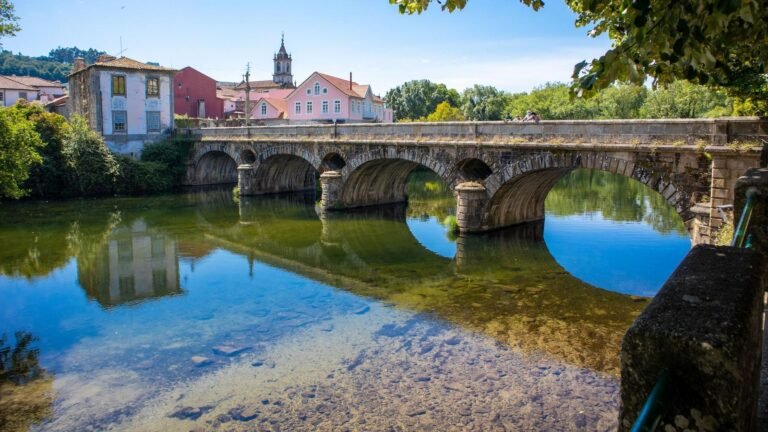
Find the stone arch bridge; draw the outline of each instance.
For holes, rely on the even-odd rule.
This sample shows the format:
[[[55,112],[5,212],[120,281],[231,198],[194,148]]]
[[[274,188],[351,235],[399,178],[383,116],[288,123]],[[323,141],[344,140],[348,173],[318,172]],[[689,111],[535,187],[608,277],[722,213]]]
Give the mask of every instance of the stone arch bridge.
[[[320,205],[323,210],[339,210],[406,201],[405,183],[409,173],[421,165],[439,175],[454,192],[457,199],[457,221],[460,231],[466,233],[481,232],[542,219],[546,195],[556,182],[574,168],[588,168],[608,171],[635,179],[663,195],[682,217],[691,232],[695,243],[709,243],[711,232],[724,222],[719,206],[733,203],[735,181],[747,168],[760,166],[761,152],[768,141],[768,120],[753,118],[730,119],[576,121],[544,121],[538,124],[514,122],[478,122],[296,125],[182,130],[197,137],[194,152],[189,163],[186,185],[238,183],[242,196],[317,189],[318,179],[322,188]]]

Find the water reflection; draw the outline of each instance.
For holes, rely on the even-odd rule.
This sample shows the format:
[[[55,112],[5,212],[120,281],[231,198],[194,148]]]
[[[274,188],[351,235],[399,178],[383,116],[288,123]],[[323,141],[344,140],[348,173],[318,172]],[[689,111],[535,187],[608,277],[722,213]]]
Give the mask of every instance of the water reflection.
[[[33,345],[37,340],[35,336],[27,332],[19,332],[14,335],[15,343],[5,334],[0,334],[0,430],[10,432],[22,432],[50,417],[53,412],[53,379],[39,364],[39,350]]]
[[[107,307],[158,297],[182,293],[179,281],[179,266],[175,240],[150,228],[144,218],[133,220],[129,225],[117,225],[103,243],[91,246],[77,256],[78,280],[88,296],[99,302],[102,306]]]
[[[420,173],[409,187],[410,203],[318,216],[313,195],[299,194],[242,199],[237,205],[228,190],[168,196],[9,206],[0,217],[0,241],[8,245],[0,253],[0,333],[24,328],[40,335],[44,356],[34,359],[56,374],[56,403],[51,398],[53,378],[48,373],[13,389],[33,392],[42,405],[30,401],[21,430],[57,411],[43,426],[51,430],[113,429],[134,430],[188,430],[192,420],[217,430],[253,430],[244,409],[254,402],[260,407],[259,421],[275,421],[289,429],[339,429],[351,419],[364,419],[372,430],[398,425],[403,429],[488,429],[503,421],[511,430],[562,429],[577,422],[589,430],[615,428],[616,382],[620,337],[648,300],[594,287],[561,268],[544,239],[558,223],[531,224],[477,236],[454,236],[450,228],[455,204],[443,186]],[[606,211],[607,217],[635,219],[654,211],[651,200],[626,202],[633,210]],[[573,202],[556,191],[550,209],[555,223]],[[430,413],[410,405],[432,400]]]

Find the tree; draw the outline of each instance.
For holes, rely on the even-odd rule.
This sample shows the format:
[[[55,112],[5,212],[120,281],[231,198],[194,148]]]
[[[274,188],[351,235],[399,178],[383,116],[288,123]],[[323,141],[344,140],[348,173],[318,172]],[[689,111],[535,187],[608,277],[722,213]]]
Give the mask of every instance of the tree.
[[[413,80],[389,90],[386,94],[384,98],[388,106],[392,108],[396,119],[401,120],[415,120],[426,117],[436,109],[437,105],[443,102],[448,102],[450,105],[457,106],[459,102],[459,95],[457,91],[453,89],[449,89],[444,84],[434,83],[428,80]]]
[[[714,109],[726,107],[727,101],[727,96],[724,92],[713,91],[705,87],[694,85],[685,81],[678,81],[662,88],[657,89],[649,94],[642,108],[642,116],[648,118],[691,118],[704,117]]]
[[[457,108],[452,106],[447,102],[442,102],[438,104],[434,112],[430,114],[426,118],[426,120],[432,122],[455,121],[464,121],[465,118],[461,111]]]
[[[465,117],[471,120],[501,120],[505,105],[507,100],[507,96],[504,92],[499,90],[492,86],[475,85],[474,87],[466,89],[462,95],[460,107]]]
[[[504,110],[508,117],[523,117],[528,110],[534,111],[543,119],[588,119],[595,118],[596,114],[595,102],[581,99],[570,100],[567,84],[558,83],[548,83],[543,86],[536,88],[529,93],[514,94],[509,97]]]
[[[45,145],[39,151],[42,160],[41,164],[32,166],[29,177],[23,186],[29,190],[33,196],[42,197],[61,197],[67,185],[67,167],[62,152],[64,143],[69,133],[69,126],[64,117],[60,115],[47,112],[38,104],[18,103],[11,108],[18,111],[20,115],[29,120]]]
[[[11,108],[0,108],[0,198],[10,198],[17,199],[24,196],[27,192],[22,186],[29,176],[29,172],[31,167],[42,162],[42,158],[37,151],[45,145],[35,130],[33,123],[25,118],[19,110]]]
[[[8,36],[13,36],[22,29],[18,25],[18,16],[15,15],[15,9],[10,0],[0,0],[0,38]],[[2,47],[2,43],[0,43],[0,47]]]
[[[71,177],[70,184],[75,188],[78,195],[87,196],[101,195],[112,193],[119,171],[119,165],[99,134],[91,130],[84,118],[74,114],[70,120],[71,132],[64,143],[63,153],[67,166],[71,171]]]
[[[588,33],[592,38],[607,33],[613,42],[612,48],[599,58],[577,64],[573,70],[571,89],[573,94],[590,96],[619,80],[641,85],[652,77],[654,84],[667,84],[682,78],[696,83],[729,88],[744,94],[765,84],[768,71],[768,5],[765,0],[702,0],[696,1],[652,0],[565,0],[566,4],[578,15],[576,27],[592,27]],[[413,14],[424,12],[433,0],[389,0],[390,4],[397,4],[401,13]],[[442,9],[451,12],[463,9],[468,0],[441,0]],[[520,0],[537,11],[545,4],[542,0]]]
[[[95,63],[99,56],[106,53],[103,51],[99,51],[92,48],[85,50],[80,49],[76,47],[58,47],[49,52],[48,59],[52,61],[71,64],[74,63],[74,59],[81,56],[88,64]]]

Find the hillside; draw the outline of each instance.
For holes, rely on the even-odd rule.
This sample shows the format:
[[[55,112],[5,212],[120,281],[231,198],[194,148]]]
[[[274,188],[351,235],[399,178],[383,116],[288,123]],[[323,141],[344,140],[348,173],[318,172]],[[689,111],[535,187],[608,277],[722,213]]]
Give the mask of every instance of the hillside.
[[[81,57],[85,58],[87,63],[93,63],[99,55],[105,53],[91,48],[84,50],[75,47],[59,47],[51,51],[47,56],[30,57],[19,53],[15,54],[10,51],[3,50],[0,54],[0,75],[28,75],[54,81],[66,82],[69,74],[72,68],[72,62],[75,57]]]

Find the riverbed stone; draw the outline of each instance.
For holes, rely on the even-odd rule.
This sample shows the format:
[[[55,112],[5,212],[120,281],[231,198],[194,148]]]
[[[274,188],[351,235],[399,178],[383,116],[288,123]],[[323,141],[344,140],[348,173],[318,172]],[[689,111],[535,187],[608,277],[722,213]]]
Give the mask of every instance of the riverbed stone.
[[[237,355],[245,351],[250,349],[251,347],[247,346],[227,345],[220,345],[213,347],[214,354],[230,357]]]
[[[191,360],[195,366],[200,367],[206,366],[212,364],[212,360],[206,357],[202,356],[192,356]]]

